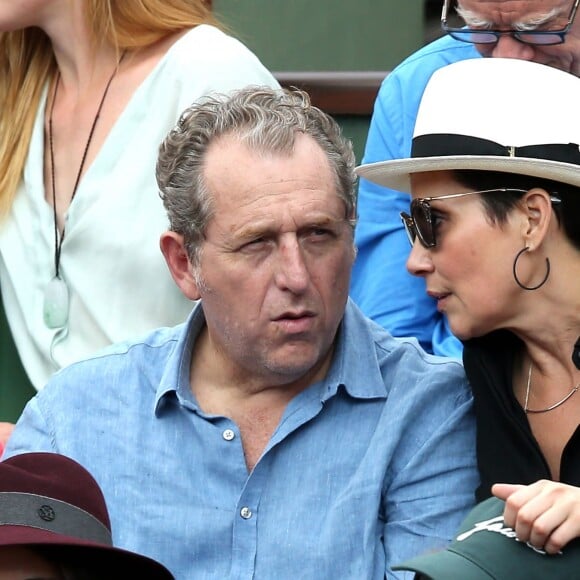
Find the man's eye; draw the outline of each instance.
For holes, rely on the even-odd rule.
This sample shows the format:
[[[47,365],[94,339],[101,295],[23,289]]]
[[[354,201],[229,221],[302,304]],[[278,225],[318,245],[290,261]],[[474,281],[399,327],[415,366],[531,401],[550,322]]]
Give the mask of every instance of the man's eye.
[[[245,242],[239,247],[239,251],[249,253],[253,253],[261,251],[268,247],[271,241],[268,237],[256,237],[258,238],[251,239]]]
[[[334,236],[334,232],[326,228],[312,228],[307,234],[307,238],[318,239],[325,239]]]

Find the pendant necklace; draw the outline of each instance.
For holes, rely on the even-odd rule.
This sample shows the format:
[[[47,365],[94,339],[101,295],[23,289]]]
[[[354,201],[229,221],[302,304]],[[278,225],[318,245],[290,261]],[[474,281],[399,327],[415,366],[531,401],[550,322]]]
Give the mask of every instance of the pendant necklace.
[[[548,407],[543,409],[531,409],[528,407],[528,403],[531,385],[532,367],[532,362],[530,362],[527,381],[526,393],[525,397],[524,410],[526,414],[531,414],[544,413],[552,410],[562,405],[576,393],[580,388],[580,383],[572,387],[571,391],[563,398],[559,401]]]
[[[45,325],[51,329],[58,329],[63,327],[67,324],[69,308],[69,290],[60,273],[60,260],[62,245],[65,234],[64,226],[60,237],[58,230],[56,199],[54,154],[53,145],[53,130],[52,126],[53,112],[60,81],[60,73],[57,73],[48,122],[48,129],[50,160],[52,198],[53,206],[54,240],[54,259],[55,275],[45,288],[44,296],[43,315]],[[124,50],[106,85],[91,127],[77,174],[71,197],[71,204],[76,194],[87,155],[101,111],[111,84],[126,53]]]

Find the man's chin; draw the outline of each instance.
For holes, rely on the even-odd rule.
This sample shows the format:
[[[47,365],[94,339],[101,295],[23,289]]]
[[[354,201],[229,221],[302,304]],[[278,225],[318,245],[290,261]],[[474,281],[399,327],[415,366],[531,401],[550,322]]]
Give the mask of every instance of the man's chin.
[[[301,345],[299,346],[293,345],[292,347],[282,349],[274,355],[270,355],[264,362],[264,368],[272,374],[279,377],[281,381],[293,382],[301,379],[307,377],[311,380],[316,377],[320,369],[324,367],[328,356],[320,353],[320,349],[312,346]]]
[[[280,360],[271,360],[265,363],[265,368],[272,374],[278,376],[282,379],[294,380],[298,380],[312,371],[316,365],[317,361],[312,359],[308,359],[304,360],[293,360],[292,362]]]

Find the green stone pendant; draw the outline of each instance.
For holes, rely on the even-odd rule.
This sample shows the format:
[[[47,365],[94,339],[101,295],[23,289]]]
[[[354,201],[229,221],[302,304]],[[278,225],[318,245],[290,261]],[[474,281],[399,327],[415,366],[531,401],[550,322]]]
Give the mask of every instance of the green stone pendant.
[[[46,287],[44,297],[43,316],[45,325],[51,329],[56,329],[64,327],[68,321],[69,301],[69,291],[65,282],[59,277],[54,277]]]

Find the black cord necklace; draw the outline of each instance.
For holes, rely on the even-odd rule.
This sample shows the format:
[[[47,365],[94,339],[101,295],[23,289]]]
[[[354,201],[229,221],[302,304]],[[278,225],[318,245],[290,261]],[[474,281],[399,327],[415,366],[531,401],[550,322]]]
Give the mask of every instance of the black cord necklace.
[[[60,263],[61,251],[65,233],[64,226],[60,237],[58,230],[56,196],[53,139],[53,112],[60,82],[60,73],[57,74],[48,121],[48,130],[53,211],[54,235],[54,259],[55,275],[45,289],[43,315],[45,324],[48,328],[55,329],[64,327],[68,321],[69,301],[69,290],[60,273]],[[91,127],[77,174],[71,197],[71,204],[76,194],[88,152],[101,111],[111,84],[126,53],[124,50],[106,85]]]

